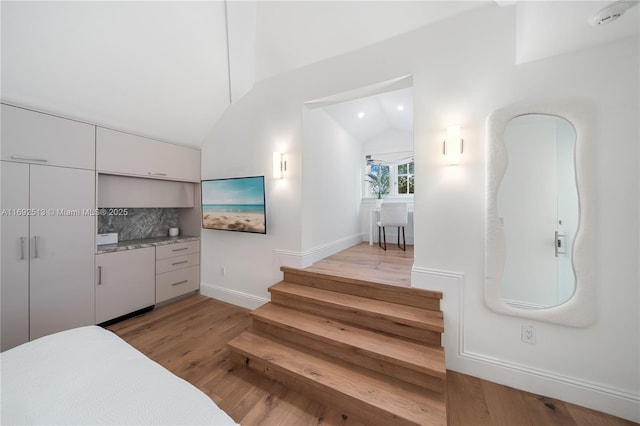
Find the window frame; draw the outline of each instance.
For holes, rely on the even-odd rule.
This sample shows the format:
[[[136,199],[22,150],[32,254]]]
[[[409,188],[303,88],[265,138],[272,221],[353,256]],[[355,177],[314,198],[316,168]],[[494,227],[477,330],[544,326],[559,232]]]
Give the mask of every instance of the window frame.
[[[415,161],[395,165],[394,169],[395,173],[395,179],[394,183],[395,191],[397,196],[413,196],[415,192]],[[401,176],[405,176],[407,178],[407,193],[399,193],[399,181]],[[399,169],[402,165],[407,167],[407,173],[400,173]],[[413,165],[413,172],[410,171],[412,167],[409,165]],[[412,188],[413,186],[413,192],[408,192]]]
[[[378,166],[389,167],[390,191],[382,198],[404,198],[413,199],[415,192],[415,160],[410,162],[392,165],[372,164],[368,164],[365,155],[365,175],[368,175],[371,171],[371,166]],[[399,176],[406,176],[412,180],[413,180],[413,185],[414,193],[398,193],[398,188],[399,184],[398,181]],[[371,186],[365,179],[363,195],[362,199],[375,199],[378,197],[371,192]],[[398,174],[398,168],[403,165],[407,165],[407,174]],[[414,172],[409,174],[409,164],[414,163]]]

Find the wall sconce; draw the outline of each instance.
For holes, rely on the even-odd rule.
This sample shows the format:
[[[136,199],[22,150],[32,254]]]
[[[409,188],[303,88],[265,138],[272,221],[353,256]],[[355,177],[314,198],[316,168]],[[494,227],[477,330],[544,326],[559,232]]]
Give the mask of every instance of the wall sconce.
[[[280,179],[284,178],[284,172],[286,172],[286,162],[283,158],[283,154],[280,152],[273,152],[273,179]]]
[[[460,126],[458,125],[452,125],[447,128],[446,138],[443,142],[443,154],[446,158],[449,165],[459,164],[463,151],[463,146],[464,142],[461,137]]]

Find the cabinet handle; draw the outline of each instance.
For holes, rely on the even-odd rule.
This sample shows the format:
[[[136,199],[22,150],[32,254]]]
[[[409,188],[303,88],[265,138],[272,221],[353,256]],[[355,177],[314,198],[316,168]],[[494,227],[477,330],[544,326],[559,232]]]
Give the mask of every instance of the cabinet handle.
[[[173,286],[174,286],[186,283],[188,282],[188,280],[185,280],[171,284]]]
[[[19,156],[11,155],[11,159],[27,161],[41,162],[45,163],[49,161],[45,159],[34,158]]]
[[[182,248],[172,249],[173,252],[185,250],[187,250],[190,248],[188,247],[184,247]]]
[[[172,267],[173,266],[181,264],[188,263],[188,260],[184,260],[186,261],[183,261],[172,263]]]
[[[557,229],[555,232],[554,239],[554,243],[555,257],[558,257],[559,251],[559,247],[558,245],[559,241],[558,237],[559,237]]]
[[[25,259],[25,255],[24,251],[25,247],[25,239],[24,237],[20,237],[20,251],[21,255],[20,260],[24,260]]]
[[[158,176],[167,176],[167,174],[166,173],[152,172],[151,171],[147,173],[149,174],[147,175]]]
[[[38,236],[34,236],[34,258],[38,258],[38,244],[39,238]]]
[[[101,285],[102,283],[102,266],[98,266],[98,283],[96,284]]]

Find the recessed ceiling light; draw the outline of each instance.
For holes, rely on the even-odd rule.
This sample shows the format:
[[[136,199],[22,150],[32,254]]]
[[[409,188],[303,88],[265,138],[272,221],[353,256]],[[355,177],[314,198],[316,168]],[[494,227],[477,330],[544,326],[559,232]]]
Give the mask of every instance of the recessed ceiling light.
[[[365,116],[365,113],[363,112],[359,112],[357,116],[360,120],[361,119]]]
[[[402,105],[398,105],[397,108],[398,111],[402,111],[404,110],[404,106]]]

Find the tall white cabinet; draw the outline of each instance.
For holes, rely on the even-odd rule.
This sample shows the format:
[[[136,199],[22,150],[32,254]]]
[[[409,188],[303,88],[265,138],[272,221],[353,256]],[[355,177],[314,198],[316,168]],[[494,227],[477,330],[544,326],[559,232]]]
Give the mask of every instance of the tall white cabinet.
[[[95,216],[90,213],[95,206],[95,126],[14,107],[2,104],[2,159],[0,169],[2,190],[0,227],[2,232],[1,299],[1,345],[3,350],[47,334],[79,326],[95,324],[94,287]]]
[[[2,350],[8,349],[29,340],[29,267],[30,253],[29,218],[22,216],[8,214],[7,209],[29,209],[29,165],[0,161],[1,195],[1,206],[3,213],[0,218],[1,236],[1,242],[0,311],[0,325],[1,329],[0,340]]]

